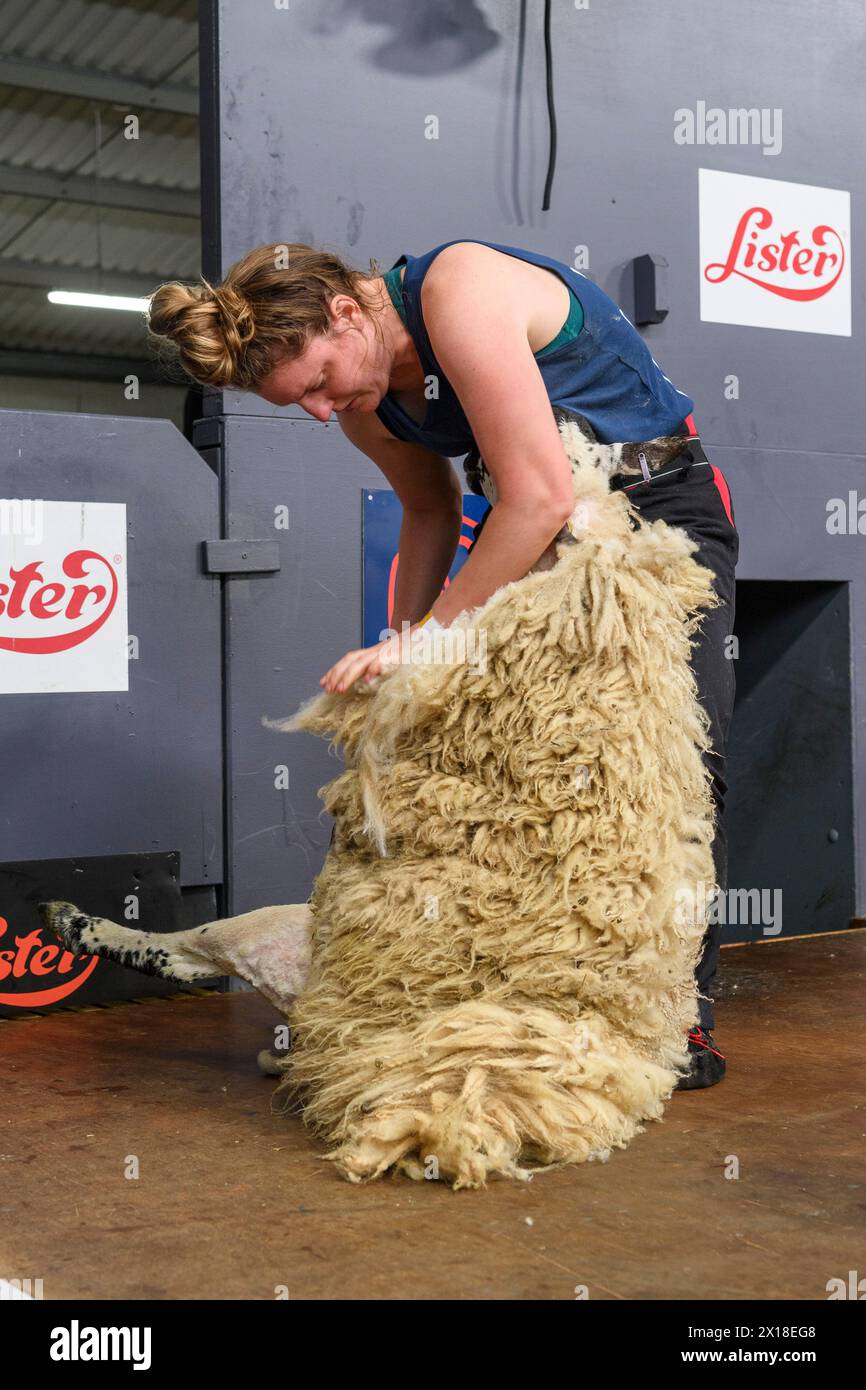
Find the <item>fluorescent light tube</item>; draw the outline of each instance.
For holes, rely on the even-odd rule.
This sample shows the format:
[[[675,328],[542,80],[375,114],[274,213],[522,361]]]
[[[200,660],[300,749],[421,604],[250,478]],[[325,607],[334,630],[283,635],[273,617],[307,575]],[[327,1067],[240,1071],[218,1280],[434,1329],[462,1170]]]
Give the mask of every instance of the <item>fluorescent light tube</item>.
[[[59,290],[48,291],[47,299],[53,303],[89,307],[133,311],[143,313],[148,311],[150,303],[149,298],[138,298],[98,293],[70,292]]]

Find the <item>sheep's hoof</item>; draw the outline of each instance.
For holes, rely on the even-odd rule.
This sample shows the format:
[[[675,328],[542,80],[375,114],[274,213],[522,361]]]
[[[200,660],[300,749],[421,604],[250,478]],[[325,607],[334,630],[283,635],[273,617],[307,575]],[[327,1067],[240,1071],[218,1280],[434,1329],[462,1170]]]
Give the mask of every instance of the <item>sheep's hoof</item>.
[[[262,1074],[268,1076],[277,1076],[281,1075],[283,1070],[281,1057],[266,1049],[262,1049],[257,1055],[257,1064]]]
[[[45,927],[65,943],[68,949],[75,951],[79,950],[82,931],[88,924],[90,919],[73,904],[63,901],[46,901],[37,904],[37,909]]]

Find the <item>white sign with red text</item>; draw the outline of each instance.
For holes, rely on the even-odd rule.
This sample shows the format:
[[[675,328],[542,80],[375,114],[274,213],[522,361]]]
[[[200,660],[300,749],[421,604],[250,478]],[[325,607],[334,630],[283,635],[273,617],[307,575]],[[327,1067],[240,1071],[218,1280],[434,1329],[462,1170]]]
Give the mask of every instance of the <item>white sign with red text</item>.
[[[851,336],[851,270],[850,195],[848,191],[711,170],[699,169],[700,318],[704,321],[846,336]]]
[[[126,504],[35,499],[0,499],[0,694],[128,690]]]

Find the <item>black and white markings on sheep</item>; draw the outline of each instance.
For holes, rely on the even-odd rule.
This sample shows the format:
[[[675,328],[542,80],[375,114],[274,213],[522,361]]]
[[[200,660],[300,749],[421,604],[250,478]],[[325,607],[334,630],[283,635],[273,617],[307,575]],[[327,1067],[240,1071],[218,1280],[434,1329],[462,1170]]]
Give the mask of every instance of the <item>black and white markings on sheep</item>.
[[[554,405],[553,414],[564,446],[571,463],[573,478],[578,486],[582,469],[590,467],[609,479],[617,472],[632,474],[638,479],[644,476],[640,456],[651,472],[656,472],[675,460],[688,445],[684,435],[658,436],[647,441],[604,443],[598,440],[588,419],[569,408]],[[498,499],[498,488],[477,448],[474,444],[462,463],[467,485],[474,494],[484,496],[491,505],[495,505]]]
[[[146,933],[83,913],[71,903],[52,901],[37,904],[44,925],[58,937],[71,952],[97,956],[149,975],[172,979],[183,979],[184,975],[174,968],[170,952],[162,947],[150,944]]]

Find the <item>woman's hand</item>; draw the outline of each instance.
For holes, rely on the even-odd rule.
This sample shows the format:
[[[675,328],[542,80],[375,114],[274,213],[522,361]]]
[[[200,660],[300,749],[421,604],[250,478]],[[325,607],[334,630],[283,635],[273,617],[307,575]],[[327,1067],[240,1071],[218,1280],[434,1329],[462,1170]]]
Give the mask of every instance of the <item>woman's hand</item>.
[[[384,665],[392,664],[400,660],[400,635],[396,634],[381,642],[369,647],[349,652],[331,667],[321,679],[320,683],[328,693],[344,692],[361,677],[368,681],[380,674]]]

